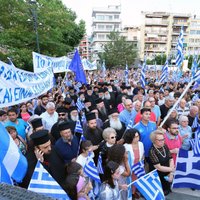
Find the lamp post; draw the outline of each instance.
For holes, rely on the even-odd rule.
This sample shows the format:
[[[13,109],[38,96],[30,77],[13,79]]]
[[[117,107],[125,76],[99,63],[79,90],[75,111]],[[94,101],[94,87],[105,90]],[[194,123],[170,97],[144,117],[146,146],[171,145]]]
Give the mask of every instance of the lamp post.
[[[37,48],[37,52],[40,53],[39,39],[38,28],[38,20],[37,13],[36,8],[37,10],[37,4],[38,4],[36,0],[30,0],[29,3],[31,5],[30,10],[32,16],[34,29],[36,36],[36,42]],[[29,18],[28,21],[31,21]]]

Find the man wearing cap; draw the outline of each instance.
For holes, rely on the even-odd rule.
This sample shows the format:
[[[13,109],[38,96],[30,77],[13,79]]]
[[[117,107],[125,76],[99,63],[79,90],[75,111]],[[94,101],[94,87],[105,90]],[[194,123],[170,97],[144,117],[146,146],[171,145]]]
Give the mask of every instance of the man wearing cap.
[[[38,105],[35,109],[34,113],[38,115],[40,115],[46,111],[46,106],[48,102],[48,96],[47,95],[43,95],[41,98],[41,102],[40,105]]]
[[[103,140],[102,133],[102,129],[98,128],[97,125],[95,113],[90,113],[86,114],[87,125],[84,131],[84,136],[86,139],[91,141],[93,145],[99,145],[99,143]]]
[[[78,138],[74,135],[72,133],[72,128],[71,123],[67,122],[63,122],[65,123],[58,124],[60,125],[58,126],[61,137],[62,138],[59,138],[55,144],[55,148],[61,157],[64,161],[65,163],[69,163],[70,162],[75,158],[76,158],[78,153],[79,143]]]
[[[99,98],[95,100],[96,106],[97,104],[97,109],[99,114],[99,118],[104,122],[108,119],[108,114],[107,110],[105,106],[102,98]]]
[[[58,114],[58,121],[52,126],[51,130],[51,134],[53,138],[55,141],[56,142],[61,136],[60,137],[59,127],[58,129],[59,124],[64,123],[62,122],[66,122],[68,121],[67,114],[67,109],[64,107],[60,107],[56,109],[56,111]]]
[[[36,165],[37,161],[40,161],[44,167],[61,186],[64,184],[65,176],[65,168],[63,160],[61,158],[54,148],[51,146],[51,142],[49,137],[48,130],[40,130],[35,132],[29,137],[33,140],[32,141],[34,146],[34,151],[29,150],[31,151],[28,152],[26,157],[28,162],[28,170],[26,175],[21,185],[23,187],[27,188],[29,184],[31,178]]]
[[[103,128],[104,129],[108,127],[110,127],[114,129],[115,129],[115,130],[117,133],[117,141],[119,141],[122,137],[126,128],[125,124],[119,120],[119,114],[117,109],[115,107],[113,110],[112,108],[109,112],[109,120],[108,120],[104,123]]]

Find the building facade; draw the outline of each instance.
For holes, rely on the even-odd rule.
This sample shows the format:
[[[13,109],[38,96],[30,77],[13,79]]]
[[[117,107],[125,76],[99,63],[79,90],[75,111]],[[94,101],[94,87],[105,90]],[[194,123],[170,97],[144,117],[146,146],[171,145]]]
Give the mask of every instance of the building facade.
[[[89,60],[91,59],[91,50],[90,39],[86,34],[81,41],[79,45],[79,53],[82,58],[85,58]]]
[[[98,60],[98,54],[99,52],[103,52],[103,48],[107,41],[108,42],[109,41],[108,37],[111,31],[121,31],[121,20],[120,16],[121,12],[121,8],[120,5],[109,5],[108,7],[102,8],[93,8],[92,15],[92,27],[91,46],[91,59],[94,60]]]
[[[184,45],[183,43],[185,53],[188,53],[188,45],[190,32],[191,16],[190,14],[181,14],[161,12],[142,12],[143,16],[143,20],[144,22],[141,27],[141,42],[140,59],[143,60],[145,54],[147,58],[152,59],[157,55],[161,54],[165,54],[168,56],[175,57],[176,51],[176,47],[179,35],[182,27],[183,27],[184,37]]]

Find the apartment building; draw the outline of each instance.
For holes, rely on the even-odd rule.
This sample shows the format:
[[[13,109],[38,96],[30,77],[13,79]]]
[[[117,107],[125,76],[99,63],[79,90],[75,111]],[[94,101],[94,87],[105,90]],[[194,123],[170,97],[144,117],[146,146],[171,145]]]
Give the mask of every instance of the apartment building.
[[[90,39],[86,34],[81,41],[79,45],[79,53],[82,58],[85,58],[89,60],[91,59],[91,50],[90,43]]]
[[[189,30],[190,23],[191,17],[189,14],[181,14],[162,12],[142,12],[143,16],[143,20],[144,22],[141,27],[141,42],[140,59],[143,60],[146,54],[147,58],[152,59],[157,55],[162,54],[166,54],[171,56],[174,57],[176,53],[176,47],[181,28],[182,27],[183,27],[184,35],[184,52],[188,52]]]
[[[98,60],[98,53],[103,51],[103,46],[104,48],[105,43],[109,41],[108,37],[110,33],[111,32],[115,30],[116,31],[121,31],[121,20],[120,16],[121,12],[121,6],[119,5],[109,5],[108,7],[100,8],[93,8],[92,15],[92,27],[91,46],[91,59],[94,60]]]

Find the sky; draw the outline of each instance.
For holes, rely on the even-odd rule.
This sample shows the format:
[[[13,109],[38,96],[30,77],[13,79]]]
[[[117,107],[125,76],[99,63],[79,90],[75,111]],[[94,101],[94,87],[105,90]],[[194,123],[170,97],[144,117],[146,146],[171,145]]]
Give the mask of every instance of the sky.
[[[83,19],[86,23],[87,34],[91,35],[90,34],[92,29],[91,30],[92,18],[92,8],[95,7],[106,7],[109,5],[121,5],[121,12],[122,26],[136,25],[136,26],[141,24],[142,22],[141,11],[163,11],[177,13],[188,13],[195,14],[199,16],[200,16],[200,0],[62,0],[65,5],[69,8],[76,12],[78,19],[77,17],[77,22],[81,19]]]

